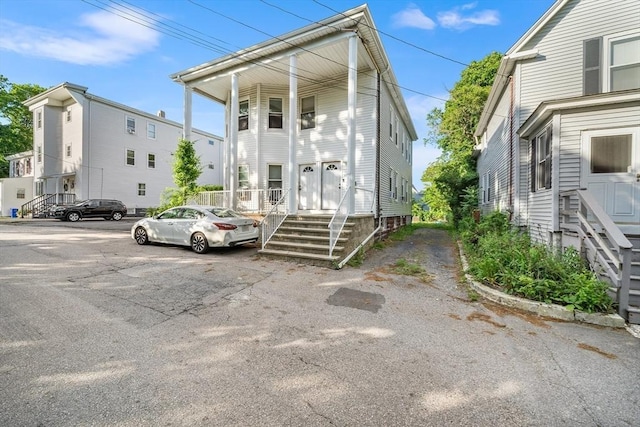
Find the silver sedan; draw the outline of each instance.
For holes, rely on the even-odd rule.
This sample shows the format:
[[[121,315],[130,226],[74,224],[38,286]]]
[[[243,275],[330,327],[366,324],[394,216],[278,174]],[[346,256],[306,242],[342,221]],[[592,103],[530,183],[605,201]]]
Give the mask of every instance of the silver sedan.
[[[232,246],[256,242],[259,236],[259,223],[228,208],[209,206],[178,206],[167,210],[156,216],[144,218],[136,222],[131,229],[131,237],[140,245],[155,242],[186,246],[190,246],[194,252],[201,254],[207,252],[210,247]]]

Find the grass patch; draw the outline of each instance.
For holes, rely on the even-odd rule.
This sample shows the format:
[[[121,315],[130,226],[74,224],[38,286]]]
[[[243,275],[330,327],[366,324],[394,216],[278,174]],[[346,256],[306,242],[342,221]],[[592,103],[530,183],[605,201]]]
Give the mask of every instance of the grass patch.
[[[410,262],[403,258],[399,258],[390,270],[394,273],[399,275],[403,275],[412,276],[419,278],[423,283],[428,283],[431,279],[431,275],[420,265],[414,262]]]

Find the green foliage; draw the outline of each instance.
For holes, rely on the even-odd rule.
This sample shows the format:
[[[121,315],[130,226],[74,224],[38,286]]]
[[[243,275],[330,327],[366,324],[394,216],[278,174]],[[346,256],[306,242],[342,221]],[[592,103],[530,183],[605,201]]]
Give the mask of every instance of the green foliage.
[[[427,190],[425,196],[429,205],[434,207],[439,215],[449,215],[454,225],[458,224],[464,216],[463,196],[477,189],[478,179],[475,168],[475,160],[472,155],[475,144],[474,133],[500,62],[502,55],[496,52],[490,54],[480,61],[474,61],[462,72],[461,77],[450,92],[450,97],[443,110],[435,108],[427,116],[427,122],[430,132],[424,143],[434,145],[441,149],[442,153],[438,160],[427,168],[422,177],[423,182],[432,184]]]
[[[351,267],[358,267],[362,265],[365,259],[365,252],[363,248],[358,249],[360,250],[346,263]]]
[[[197,187],[196,189],[196,193],[202,192],[213,191],[221,191],[223,190],[223,186],[219,185],[207,184],[206,185],[202,185]]]
[[[20,84],[10,83],[5,76],[0,75],[0,177],[7,177],[9,173],[8,161],[5,156],[33,149],[33,133],[32,114],[27,107],[22,104],[26,100],[47,90],[39,85],[25,84]]]
[[[402,258],[397,260],[394,266],[393,271],[398,274],[407,275],[412,275],[417,276],[426,273],[426,271],[419,264],[413,263]]]
[[[576,309],[587,312],[610,312],[613,303],[607,292],[608,285],[598,279],[585,265],[576,249],[570,248],[561,253],[556,253],[544,245],[533,243],[528,234],[513,229],[509,224],[508,215],[499,212],[495,212],[482,218],[479,224],[472,222],[464,222],[464,229],[461,234],[469,259],[470,273],[487,284],[498,287],[508,293],[536,301],[565,305],[569,309]]]

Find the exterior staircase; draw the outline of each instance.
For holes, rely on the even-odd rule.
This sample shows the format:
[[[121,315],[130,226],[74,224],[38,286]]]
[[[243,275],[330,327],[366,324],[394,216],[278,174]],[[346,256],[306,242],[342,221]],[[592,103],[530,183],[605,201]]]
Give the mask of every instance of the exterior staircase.
[[[262,256],[275,259],[281,259],[292,262],[296,262],[332,268],[349,254],[350,248],[354,248],[354,229],[357,223],[349,218],[345,224],[331,255],[329,255],[329,223],[331,219],[331,215],[289,215],[266,244],[264,248],[257,252]]]
[[[628,316],[629,323],[634,324],[640,324],[640,235],[626,235],[627,239],[631,242],[633,246],[631,258],[630,285]]]

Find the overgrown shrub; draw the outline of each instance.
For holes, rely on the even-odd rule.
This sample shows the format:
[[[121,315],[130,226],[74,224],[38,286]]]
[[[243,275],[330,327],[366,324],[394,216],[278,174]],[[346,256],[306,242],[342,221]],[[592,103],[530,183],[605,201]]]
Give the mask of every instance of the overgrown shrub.
[[[470,273],[483,282],[503,290],[508,293],[536,301],[565,305],[569,309],[576,309],[587,312],[611,312],[613,302],[607,293],[608,285],[597,278],[587,267],[577,251],[571,247],[559,253],[544,245],[533,243],[527,233],[521,232],[511,227],[506,214],[495,212],[482,218],[478,225],[473,221],[465,221],[460,232],[469,260]]]

